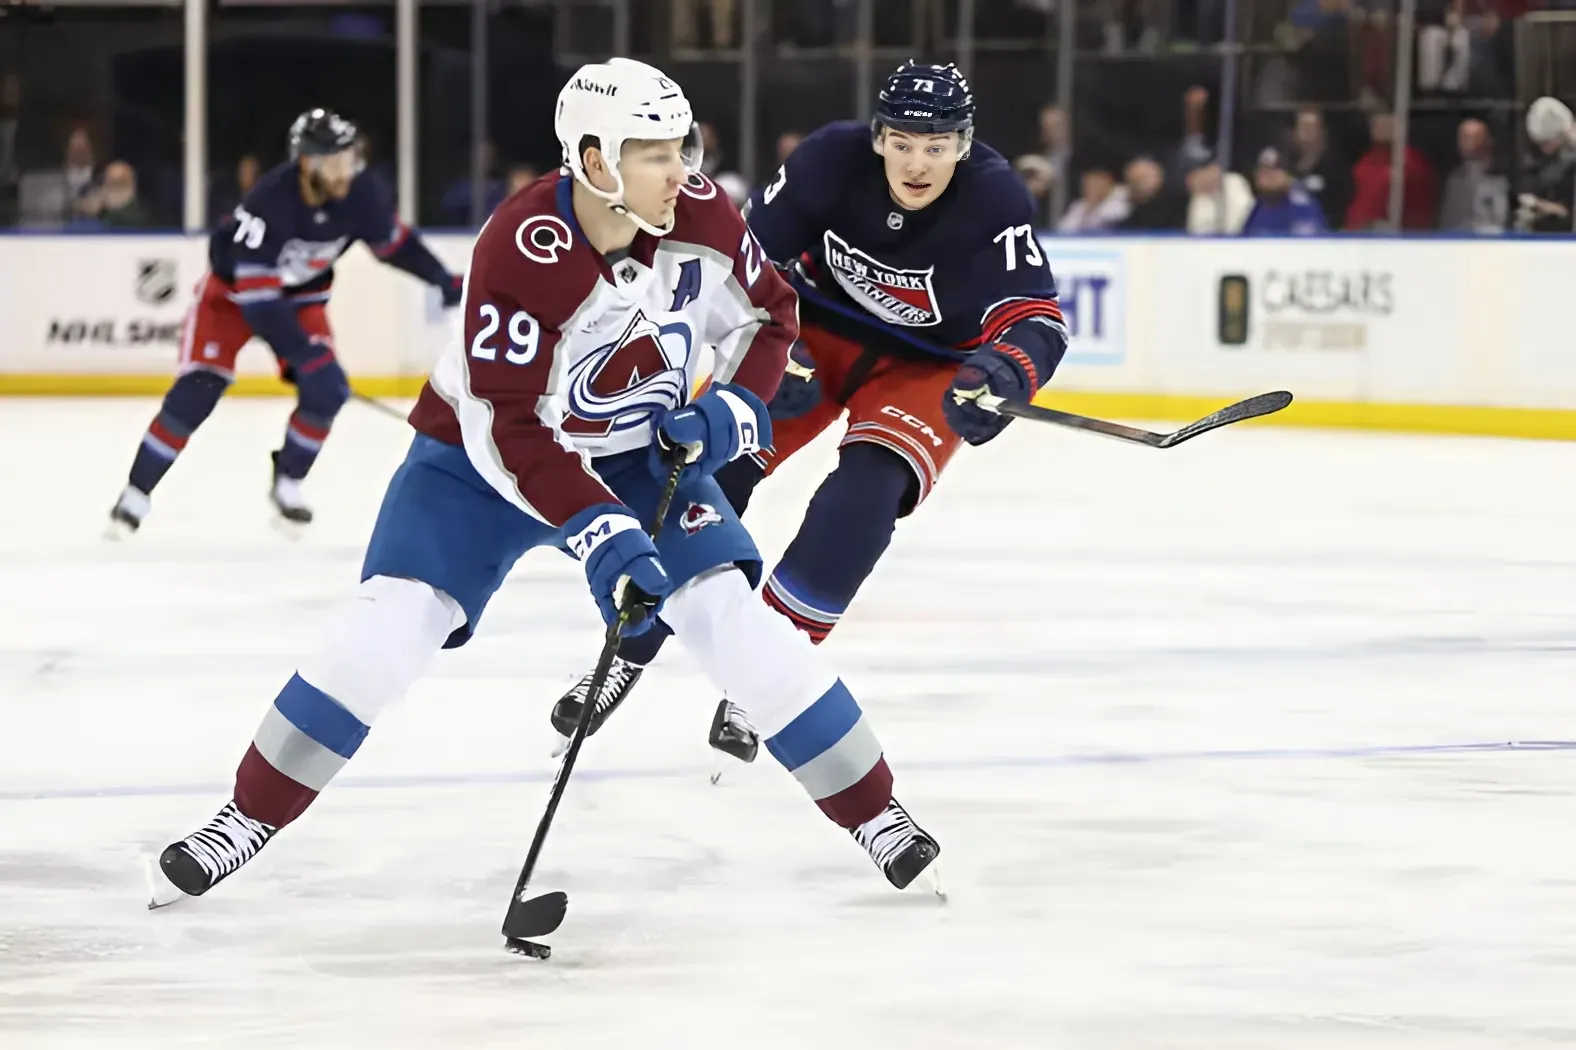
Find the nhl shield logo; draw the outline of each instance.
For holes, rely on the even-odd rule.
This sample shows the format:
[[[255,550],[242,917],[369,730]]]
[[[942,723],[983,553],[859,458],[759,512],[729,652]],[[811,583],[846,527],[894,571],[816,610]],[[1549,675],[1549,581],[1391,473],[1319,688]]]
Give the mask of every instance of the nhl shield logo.
[[[711,505],[691,502],[683,513],[680,520],[680,524],[687,535],[694,535],[706,526],[724,523],[724,518]]]
[[[176,290],[176,261],[168,258],[138,260],[134,290],[135,297],[143,303],[155,306],[167,303],[174,297]]]
[[[838,283],[848,295],[882,321],[908,327],[924,327],[938,325],[942,319],[933,285],[934,265],[923,269],[900,269],[884,263],[854,248],[831,231],[824,234],[825,261]]]

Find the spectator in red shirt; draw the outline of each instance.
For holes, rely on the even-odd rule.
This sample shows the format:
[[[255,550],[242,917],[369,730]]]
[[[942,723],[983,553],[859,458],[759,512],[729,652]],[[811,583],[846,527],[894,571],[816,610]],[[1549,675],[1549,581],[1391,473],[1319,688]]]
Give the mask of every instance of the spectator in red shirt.
[[[1377,112],[1370,119],[1371,147],[1353,166],[1354,194],[1343,225],[1346,230],[1389,229],[1388,212],[1391,181],[1391,154],[1395,128],[1394,119],[1389,113]],[[1405,148],[1402,199],[1402,229],[1431,229],[1435,226],[1438,192],[1437,178],[1429,162],[1419,151],[1409,145]]]

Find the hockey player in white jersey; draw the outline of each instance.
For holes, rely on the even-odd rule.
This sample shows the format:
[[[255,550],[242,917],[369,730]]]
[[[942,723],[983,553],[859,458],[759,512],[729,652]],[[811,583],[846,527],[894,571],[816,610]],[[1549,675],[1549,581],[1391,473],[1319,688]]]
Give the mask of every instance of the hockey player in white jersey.
[[[565,168],[505,200],[479,234],[464,287],[464,339],[441,357],[410,418],[418,434],[389,484],[361,570],[362,581],[323,650],[303,661],[270,704],[237,769],[233,796],[203,828],[165,848],[153,870],[155,906],[205,892],[246,863],[287,824],[299,817],[359,748],[379,713],[405,693],[439,649],[464,645],[515,560],[535,547],[557,547],[580,560],[595,602],[610,623],[626,595],[642,603],[638,632],[660,615],[718,687],[744,708],[769,748],[831,820],[849,830],[894,885],[904,888],[934,860],[940,848],[891,795],[893,779],[870,719],[807,638],[753,595],[762,559],[711,475],[725,463],[771,444],[768,410],[797,330],[797,297],[764,257],[734,206],[700,171],[700,146],[690,107],[680,87],[648,64],[616,59],[580,68],[558,97],[555,120]],[[684,449],[689,463],[655,544],[642,526],[655,509],[674,449]],[[691,402],[704,347],[713,351],[712,386]]]

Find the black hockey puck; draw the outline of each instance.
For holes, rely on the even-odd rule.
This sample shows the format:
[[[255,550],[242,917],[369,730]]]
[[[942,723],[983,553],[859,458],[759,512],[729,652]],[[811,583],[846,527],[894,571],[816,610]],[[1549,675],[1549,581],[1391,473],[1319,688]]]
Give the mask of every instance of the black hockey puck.
[[[504,948],[514,954],[544,960],[550,957],[551,949],[549,945],[517,937],[505,937]]]

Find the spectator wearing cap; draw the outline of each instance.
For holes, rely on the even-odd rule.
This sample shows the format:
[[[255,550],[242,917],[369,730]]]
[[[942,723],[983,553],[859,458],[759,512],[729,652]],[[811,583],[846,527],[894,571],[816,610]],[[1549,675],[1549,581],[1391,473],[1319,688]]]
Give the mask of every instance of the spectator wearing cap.
[[[1279,150],[1269,147],[1260,152],[1254,174],[1254,185],[1258,197],[1241,231],[1247,235],[1307,236],[1329,232],[1321,205],[1299,185],[1292,176],[1286,159]]]

